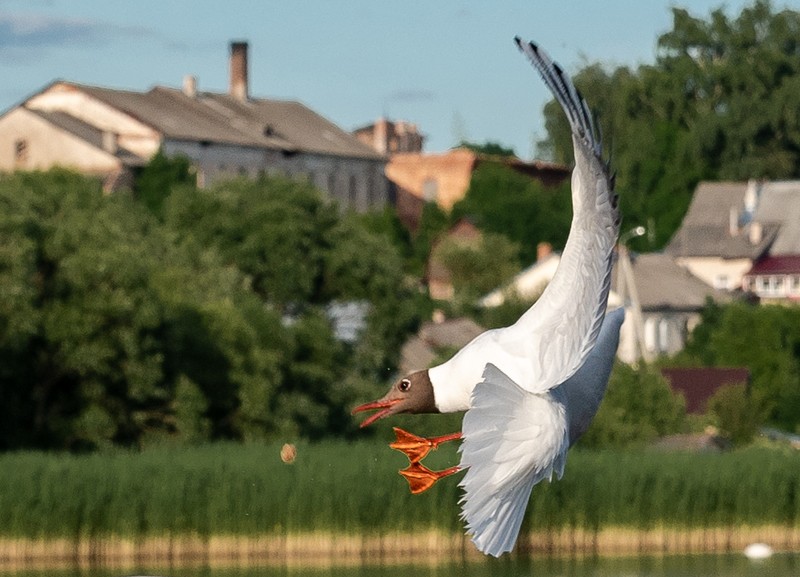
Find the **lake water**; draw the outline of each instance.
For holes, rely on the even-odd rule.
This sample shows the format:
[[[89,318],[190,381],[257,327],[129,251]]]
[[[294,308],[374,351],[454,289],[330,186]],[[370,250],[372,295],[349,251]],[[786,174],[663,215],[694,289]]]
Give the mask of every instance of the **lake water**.
[[[73,569],[0,572],[0,577],[100,577],[142,575],[159,575],[167,577],[409,577],[635,577],[785,577],[800,575],[800,554],[779,553],[766,560],[752,561],[739,554],[713,555],[700,555],[582,558],[511,557],[465,562],[446,562],[412,565],[367,565],[323,567],[309,567],[298,564],[288,567],[143,567],[125,570],[111,569]]]

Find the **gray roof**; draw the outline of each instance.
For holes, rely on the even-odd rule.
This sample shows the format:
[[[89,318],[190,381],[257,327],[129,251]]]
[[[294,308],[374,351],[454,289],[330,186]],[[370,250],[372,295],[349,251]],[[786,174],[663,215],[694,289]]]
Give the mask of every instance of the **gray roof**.
[[[693,275],[689,271],[677,264],[671,255],[660,253],[646,253],[631,256],[632,271],[642,311],[672,310],[687,311],[700,310],[708,297],[719,302],[729,301],[731,297],[727,294],[714,289]],[[612,290],[618,293],[618,270],[615,265],[612,275]]]
[[[227,94],[200,92],[193,98],[176,89],[157,86],[144,93],[74,84],[78,88],[160,132],[167,139],[218,143],[274,149],[290,152],[304,152],[338,156],[383,160],[384,156],[301,103],[294,101],[259,99],[239,100]]]
[[[774,182],[766,182],[761,185],[758,203],[753,220],[764,224],[779,228],[774,240],[769,249],[769,254],[775,256],[800,254],[800,181],[776,181]]]
[[[764,226],[760,241],[754,244],[743,229],[735,235],[731,235],[730,227],[731,211],[742,216],[745,212],[745,196],[748,186],[748,182],[701,182],[696,189],[688,210],[681,225],[665,249],[670,255],[686,257],[715,256],[726,258],[745,258],[754,259],[763,254],[775,237],[778,227],[774,222]]]
[[[427,322],[423,324],[417,335],[409,339],[401,348],[401,356],[399,368],[402,374],[430,367],[442,349],[460,349],[485,330],[469,318],[446,319],[442,322]]]
[[[36,115],[50,123],[75,136],[85,142],[99,149],[103,149],[103,131],[63,111],[48,111],[33,109],[26,109],[30,112]],[[108,153],[118,158],[125,164],[131,166],[143,165],[143,161],[139,156],[121,147],[112,153]]]
[[[698,185],[689,208],[679,229],[675,234],[666,249],[672,255],[685,257],[718,256],[724,258],[743,258],[756,259],[768,252],[772,255],[800,254],[800,181],[761,182],[751,181],[747,182],[703,182]],[[755,224],[762,229],[757,242],[751,242],[750,230]],[[737,228],[736,234],[730,234],[732,214]]]

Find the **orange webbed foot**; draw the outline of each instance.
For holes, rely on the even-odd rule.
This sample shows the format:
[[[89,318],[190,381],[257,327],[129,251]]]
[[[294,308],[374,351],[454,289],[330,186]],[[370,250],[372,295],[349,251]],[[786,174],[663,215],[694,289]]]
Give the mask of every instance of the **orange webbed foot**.
[[[396,441],[390,444],[391,448],[401,451],[407,456],[412,464],[417,463],[428,454],[429,451],[437,448],[439,444],[450,441],[460,439],[462,435],[460,432],[455,433],[438,437],[426,438],[415,435],[397,427],[393,427],[396,435]]]
[[[435,482],[440,479],[458,472],[461,468],[456,466],[440,471],[433,471],[418,462],[413,462],[405,469],[398,472],[405,477],[409,484],[411,493],[418,494],[423,492],[432,487]]]

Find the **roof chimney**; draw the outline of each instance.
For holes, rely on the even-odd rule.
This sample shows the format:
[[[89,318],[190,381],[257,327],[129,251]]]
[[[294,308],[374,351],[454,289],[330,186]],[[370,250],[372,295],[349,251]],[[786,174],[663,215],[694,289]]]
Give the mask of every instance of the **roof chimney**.
[[[374,124],[373,136],[374,140],[373,147],[379,152],[383,154],[387,153],[389,149],[389,124],[386,118],[380,117]]]
[[[230,79],[229,94],[238,100],[245,101],[249,99],[248,80],[248,62],[247,58],[248,47],[248,43],[244,41],[235,41],[230,43]]]
[[[187,96],[191,98],[195,98],[197,93],[197,78],[192,75],[186,75],[183,79],[183,83],[182,92]]]
[[[541,242],[537,244],[537,262],[542,261],[548,257],[552,254],[552,245],[547,242]]]

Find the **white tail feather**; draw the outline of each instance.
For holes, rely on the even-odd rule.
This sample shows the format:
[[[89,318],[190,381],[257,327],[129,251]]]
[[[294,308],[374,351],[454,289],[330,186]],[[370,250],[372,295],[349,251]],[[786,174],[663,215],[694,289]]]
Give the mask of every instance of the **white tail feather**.
[[[567,448],[566,417],[563,406],[556,402],[549,393],[533,394],[523,389],[492,364],[487,364],[484,373],[484,380],[476,386],[472,398],[472,405],[465,415],[462,428],[461,466],[468,469],[461,483],[465,495],[461,498],[462,516],[477,548],[485,553],[497,556],[512,549],[520,529],[532,487],[544,478],[550,478],[554,472],[560,475],[563,470],[563,458]]]

